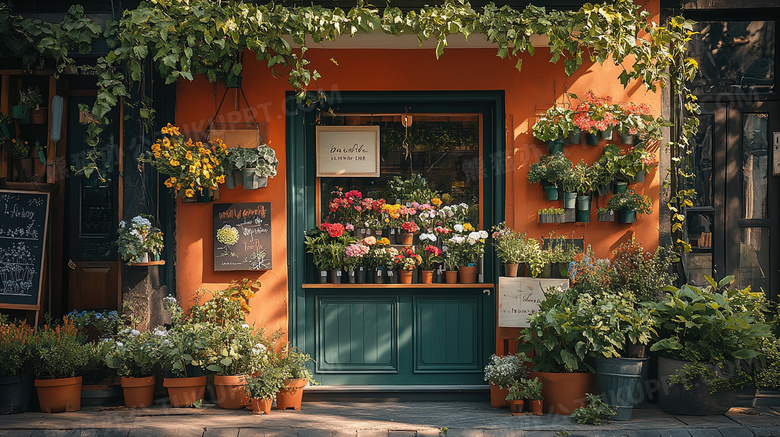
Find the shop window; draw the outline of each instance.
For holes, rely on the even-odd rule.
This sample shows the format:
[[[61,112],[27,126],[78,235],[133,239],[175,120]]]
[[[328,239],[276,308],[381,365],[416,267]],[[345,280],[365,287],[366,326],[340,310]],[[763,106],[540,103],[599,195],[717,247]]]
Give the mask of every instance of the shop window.
[[[374,115],[367,114],[353,115],[335,115],[322,116],[321,124],[329,126],[380,126],[380,152],[381,160],[379,177],[320,177],[321,219],[325,219],[332,193],[338,189],[359,191],[366,197],[383,198],[392,203],[397,201],[388,190],[388,182],[397,176],[406,179],[419,174],[427,180],[429,188],[443,195],[445,203],[454,204],[465,203],[469,205],[479,205],[481,163],[480,158],[480,116],[473,114],[442,115],[408,114]],[[471,208],[474,223],[479,223],[478,208]],[[412,121],[404,127],[403,118]]]
[[[727,91],[734,91],[741,87],[771,88],[774,84],[775,60],[775,21],[698,21],[693,29],[697,32],[693,37],[689,47],[692,55],[699,65],[699,72],[692,85],[695,92],[700,93]]]

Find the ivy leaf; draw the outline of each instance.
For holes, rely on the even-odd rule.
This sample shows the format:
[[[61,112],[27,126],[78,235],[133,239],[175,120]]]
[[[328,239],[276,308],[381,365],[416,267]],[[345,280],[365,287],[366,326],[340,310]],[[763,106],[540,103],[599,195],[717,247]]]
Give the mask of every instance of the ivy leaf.
[[[148,50],[146,46],[136,46],[132,49],[134,53],[138,59],[142,59],[146,58],[148,54]]]

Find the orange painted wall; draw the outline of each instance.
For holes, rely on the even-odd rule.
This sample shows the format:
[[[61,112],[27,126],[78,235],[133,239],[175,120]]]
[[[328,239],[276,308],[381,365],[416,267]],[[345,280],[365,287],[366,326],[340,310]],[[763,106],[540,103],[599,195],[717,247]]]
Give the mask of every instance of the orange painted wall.
[[[661,96],[646,91],[643,85],[635,83],[625,90],[617,79],[621,69],[612,65],[592,65],[584,67],[572,77],[565,77],[562,65],[549,63],[549,51],[540,47],[534,56],[523,56],[523,70],[519,73],[514,67],[516,61],[497,58],[493,49],[448,49],[438,61],[432,50],[329,50],[313,48],[308,51],[309,59],[322,76],[316,85],[324,91],[463,90],[504,90],[506,99],[507,130],[507,183],[506,216],[513,227],[534,237],[543,237],[555,230],[569,237],[585,238],[599,256],[606,257],[624,240],[634,234],[650,250],[658,244],[659,175],[657,170],[649,175],[646,182],[636,186],[637,191],[653,198],[654,214],[640,217],[633,226],[596,222],[594,210],[590,224],[538,225],[537,210],[560,203],[545,201],[540,186],[527,184],[527,167],[546,152],[546,145],[534,139],[530,133],[536,112],[547,110],[556,100],[560,104],[565,91],[581,95],[590,89],[598,96],[610,95],[617,102],[648,103],[656,116],[661,114]],[[285,76],[274,78],[266,67],[247,52],[243,87],[259,121],[268,123],[268,144],[275,149],[280,161],[279,174],[270,180],[267,189],[246,191],[241,188],[221,191],[221,202],[240,202],[263,201],[272,202],[273,270],[262,273],[262,291],[253,301],[250,319],[270,329],[287,328],[287,278],[286,177],[284,93],[290,89]],[[186,306],[194,289],[202,285],[208,288],[222,287],[231,280],[243,277],[244,272],[228,273],[212,271],[212,210],[210,204],[179,204],[177,219],[177,292]],[[176,122],[184,131],[203,132],[225,89],[198,76],[194,82],[181,81],[178,88]],[[601,146],[564,146],[564,153],[574,162],[584,159],[591,164],[600,156]],[[236,111],[231,92],[221,113],[236,121],[249,121],[247,112]],[[331,57],[338,61],[338,66],[331,62]]]

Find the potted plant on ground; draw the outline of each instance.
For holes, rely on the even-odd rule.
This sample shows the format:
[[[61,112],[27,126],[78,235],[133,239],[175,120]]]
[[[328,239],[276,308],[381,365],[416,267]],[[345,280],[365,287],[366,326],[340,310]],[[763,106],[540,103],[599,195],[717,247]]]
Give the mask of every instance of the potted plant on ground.
[[[529,165],[528,179],[529,183],[535,183],[540,182],[545,192],[546,200],[558,200],[558,185],[562,175],[572,167],[572,162],[560,152],[552,154],[541,156],[540,162]]]
[[[161,129],[164,138],[159,139],[151,146],[151,150],[140,155],[138,161],[144,163],[148,163],[160,173],[170,176],[163,183],[169,190],[174,198],[181,195],[184,201],[194,201],[197,195],[208,196],[225,180],[224,171],[227,152],[227,147],[221,139],[217,139],[212,142],[195,142],[190,139],[185,140],[178,127],[169,124]]]
[[[32,347],[31,369],[36,378],[34,384],[37,390],[41,411],[49,413],[53,412],[76,411],[80,410],[81,404],[82,373],[87,364],[89,345],[84,343],[77,329],[66,317],[63,324],[58,326],[47,325],[37,331]]]
[[[153,332],[147,331],[143,332],[128,328],[119,333],[116,338],[108,343],[112,346],[104,358],[108,367],[114,369],[121,378],[121,384],[124,394],[125,406],[129,408],[139,408],[148,407],[153,404],[153,399],[155,380],[155,367],[161,357],[160,344],[167,341],[167,331],[158,329]]]
[[[490,384],[491,390],[491,405],[494,409],[509,405],[507,399],[509,388],[528,375],[528,369],[525,364],[529,360],[524,353],[502,356],[492,355],[489,362],[484,369],[484,380]]]
[[[685,284],[681,288],[667,287],[667,293],[659,302],[651,304],[658,327],[657,339],[650,350],[659,353],[658,375],[661,386],[659,392],[659,406],[665,411],[672,414],[725,414],[736,401],[736,390],[753,382],[747,373],[752,370],[749,360],[762,358],[761,346],[763,339],[770,335],[770,327],[764,320],[765,298],[762,292],[753,292],[748,289],[728,289],[735,277],[729,276],[717,283],[707,276],[710,285],[704,289]]]
[[[543,415],[543,405],[544,397],[542,394],[542,383],[537,376],[532,379],[522,379],[521,382],[524,388],[522,394],[523,398],[529,400],[532,411],[534,415]]]
[[[272,406],[273,400],[279,391],[285,388],[285,375],[281,368],[274,365],[269,365],[246,379],[245,388],[250,397],[250,404],[252,413],[257,414],[269,414]]]
[[[116,242],[118,246],[118,252],[121,258],[129,264],[146,263],[155,260],[164,247],[163,240],[163,234],[160,229],[152,225],[153,216],[142,214],[131,219],[129,223],[121,220],[117,232],[118,238]]]
[[[301,410],[302,397],[304,388],[308,383],[316,384],[310,369],[308,368],[307,363],[311,362],[312,358],[297,348],[287,344],[279,356],[278,363],[284,378],[284,387],[280,389],[277,395],[277,410],[283,410],[291,408],[295,410]]]
[[[254,189],[266,187],[268,178],[276,176],[279,162],[273,149],[265,144],[252,148],[237,148],[234,152],[236,154],[234,167],[242,169],[243,181],[243,185],[244,189]]]
[[[579,143],[580,129],[574,125],[573,118],[573,111],[569,109],[554,107],[547,110],[543,116],[533,125],[532,132],[534,137],[548,144],[548,152],[553,153],[562,151],[563,140],[568,138],[571,143]]]
[[[630,224],[635,221],[637,213],[642,214],[652,214],[652,202],[648,196],[639,194],[632,188],[623,193],[619,193],[612,196],[608,202],[607,207],[617,213],[617,219],[618,223]]]
[[[509,410],[512,415],[518,415],[523,414],[524,408],[524,388],[523,384],[524,378],[521,379],[512,384],[508,390],[506,399],[508,402]]]
[[[554,413],[569,414],[582,403],[586,393],[593,391],[595,384],[591,354],[587,346],[587,340],[583,334],[584,327],[590,325],[590,320],[578,312],[577,298],[579,294],[578,290],[569,289],[564,291],[549,291],[545,293],[546,299],[540,303],[538,312],[530,316],[528,322],[531,327],[521,330],[521,338],[525,341],[517,348],[523,353],[534,353],[532,358],[534,372],[532,376],[538,377],[543,384],[543,396]]]
[[[31,368],[32,348],[34,344],[34,330],[30,326],[23,323],[0,323],[0,414],[22,413],[27,410],[33,385],[33,376],[27,371]]]

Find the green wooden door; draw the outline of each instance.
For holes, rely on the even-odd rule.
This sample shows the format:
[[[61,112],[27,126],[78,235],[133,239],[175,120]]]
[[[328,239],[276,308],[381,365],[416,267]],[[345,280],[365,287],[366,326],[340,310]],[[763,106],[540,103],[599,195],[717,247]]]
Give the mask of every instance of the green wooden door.
[[[485,256],[485,285],[428,288],[418,285],[385,287],[370,284],[362,287],[320,288],[305,285],[314,282],[314,267],[302,248],[304,231],[317,225],[317,181],[315,175],[315,121],[319,111],[294,107],[288,107],[287,132],[288,192],[290,291],[290,337],[295,344],[314,357],[315,378],[323,385],[483,385],[482,368],[494,349],[495,327],[495,292],[490,285],[498,275],[490,249]],[[431,114],[444,113],[480,114],[482,121],[482,160],[481,219],[485,229],[503,220],[504,196],[503,92],[342,92],[328,100],[336,113],[402,113],[408,111]]]

